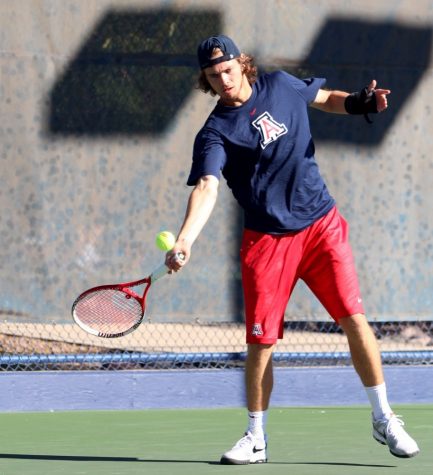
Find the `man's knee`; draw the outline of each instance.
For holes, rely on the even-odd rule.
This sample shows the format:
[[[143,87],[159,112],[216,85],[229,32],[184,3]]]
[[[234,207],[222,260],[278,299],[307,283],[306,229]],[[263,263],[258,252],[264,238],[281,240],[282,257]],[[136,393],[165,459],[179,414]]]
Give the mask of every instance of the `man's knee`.
[[[263,360],[267,360],[272,354],[275,344],[253,344],[248,344],[247,349],[247,358],[250,360],[256,360],[258,361]]]
[[[374,338],[374,333],[365,315],[363,314],[355,314],[350,316],[341,318],[339,321],[339,324],[348,338],[354,337],[373,336]]]

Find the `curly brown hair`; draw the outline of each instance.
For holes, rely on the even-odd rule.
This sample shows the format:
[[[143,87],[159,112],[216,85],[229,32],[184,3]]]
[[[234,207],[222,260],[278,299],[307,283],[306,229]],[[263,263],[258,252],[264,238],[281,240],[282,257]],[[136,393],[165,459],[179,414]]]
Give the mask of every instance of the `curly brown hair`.
[[[248,82],[252,85],[256,81],[257,77],[257,67],[254,63],[254,59],[252,56],[242,53],[240,57],[236,59],[240,64],[244,74],[246,75]],[[198,78],[198,83],[197,88],[205,93],[209,93],[214,97],[217,93],[213,90],[208,81],[204,70],[202,70]]]

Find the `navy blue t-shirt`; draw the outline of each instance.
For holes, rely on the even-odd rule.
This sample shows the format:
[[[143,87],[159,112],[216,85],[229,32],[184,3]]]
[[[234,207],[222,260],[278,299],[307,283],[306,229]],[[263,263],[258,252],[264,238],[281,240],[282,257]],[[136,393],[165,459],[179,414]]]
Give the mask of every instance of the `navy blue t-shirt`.
[[[238,107],[231,107],[217,104],[195,139],[192,168],[187,183],[193,187],[201,176],[212,175],[220,179],[222,173],[245,214],[244,226],[248,229],[271,234],[280,234],[304,229],[328,212],[335,204],[320,174],[314,155],[315,150],[309,126],[308,104],[314,100],[319,90],[325,83],[325,79],[313,78],[302,80],[281,71],[261,75],[253,86],[252,94],[247,102]]]

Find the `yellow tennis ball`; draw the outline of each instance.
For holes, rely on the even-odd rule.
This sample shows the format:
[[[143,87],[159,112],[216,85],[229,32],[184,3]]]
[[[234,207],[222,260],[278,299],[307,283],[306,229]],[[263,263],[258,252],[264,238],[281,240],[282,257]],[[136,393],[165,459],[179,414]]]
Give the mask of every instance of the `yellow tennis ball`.
[[[158,233],[156,237],[156,245],[160,250],[164,251],[168,251],[172,249],[174,247],[176,239],[174,235],[171,232],[167,231],[163,231],[159,233]]]

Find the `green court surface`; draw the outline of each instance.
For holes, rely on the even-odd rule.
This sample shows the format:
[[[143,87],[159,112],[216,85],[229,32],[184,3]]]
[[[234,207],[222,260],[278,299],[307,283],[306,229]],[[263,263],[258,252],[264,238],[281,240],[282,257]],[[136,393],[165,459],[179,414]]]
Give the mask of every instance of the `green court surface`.
[[[432,473],[433,461],[433,405],[395,406],[399,414],[403,414],[407,429],[420,445],[421,453],[413,459],[399,459],[389,454],[388,449],[372,440],[369,408],[363,407],[271,408],[268,422],[269,442],[269,463],[261,465],[237,466],[223,466],[218,463],[220,455],[240,437],[245,425],[245,412],[241,409],[119,411],[101,412],[19,413],[0,414],[0,475],[30,474],[35,475],[65,474],[80,475],[179,474],[183,475],[232,473],[241,474],[345,475],[358,474],[426,475]]]

